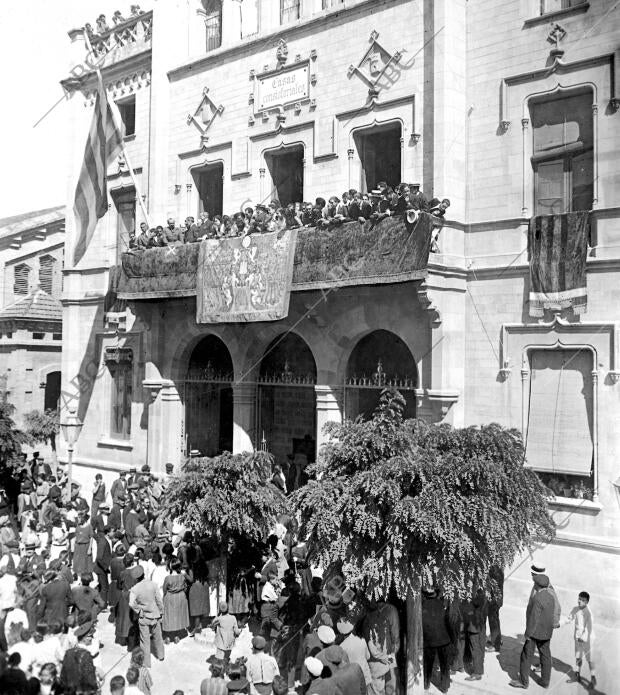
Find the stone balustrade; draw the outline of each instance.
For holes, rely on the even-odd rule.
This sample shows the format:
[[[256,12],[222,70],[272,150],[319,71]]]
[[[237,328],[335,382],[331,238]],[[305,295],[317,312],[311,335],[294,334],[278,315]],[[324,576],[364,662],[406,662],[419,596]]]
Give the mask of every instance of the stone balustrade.
[[[140,11],[139,6],[133,5],[131,17],[126,18],[117,11],[113,15],[112,27],[108,23],[105,15],[101,15],[96,19],[95,30],[88,22],[84,27],[85,38],[90,45],[95,56],[99,58],[106,56],[105,63],[109,64],[151,48],[153,14],[152,10],[147,12]]]

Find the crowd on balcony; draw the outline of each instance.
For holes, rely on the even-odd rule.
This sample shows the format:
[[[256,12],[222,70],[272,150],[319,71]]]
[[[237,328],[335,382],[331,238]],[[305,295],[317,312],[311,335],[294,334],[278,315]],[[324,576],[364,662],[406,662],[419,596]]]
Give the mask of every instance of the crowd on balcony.
[[[326,201],[323,197],[317,197],[315,203],[297,202],[282,206],[276,198],[267,205],[261,203],[230,215],[215,215],[212,219],[208,212],[201,213],[197,222],[194,217],[187,217],[183,226],[178,226],[172,217],[167,220],[167,226],[149,227],[146,222],[141,223],[139,235],[130,235],[129,246],[131,250],[141,250],[199,242],[204,240],[243,236],[254,233],[280,232],[286,229],[301,227],[332,228],[347,222],[357,221],[363,224],[367,221],[375,222],[390,216],[402,215],[409,223],[414,223],[421,211],[428,212],[440,220],[450,205],[449,199],[432,198],[430,202],[420,189],[420,184],[401,183],[395,189],[380,181],[377,188],[369,193],[362,193],[353,189],[344,192],[341,197],[333,196]],[[437,252],[437,236],[434,237],[432,250]]]
[[[143,14],[145,12],[136,4],[130,6],[130,16],[128,17],[123,16],[119,10],[115,11],[112,17],[113,26],[109,26],[106,16],[102,14],[98,16],[95,22],[96,29],[93,29],[92,24],[87,23],[83,26],[90,39],[97,37],[95,36],[105,34],[118,25],[122,24]]]

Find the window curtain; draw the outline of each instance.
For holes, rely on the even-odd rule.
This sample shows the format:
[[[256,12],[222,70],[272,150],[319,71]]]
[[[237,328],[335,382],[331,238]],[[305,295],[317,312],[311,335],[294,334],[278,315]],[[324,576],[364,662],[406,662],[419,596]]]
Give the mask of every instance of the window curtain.
[[[530,378],[529,415],[526,442],[526,465],[538,471],[587,476],[591,473],[593,451],[592,428],[593,389],[592,374],[592,353],[587,350],[549,350],[533,350],[530,360],[531,372]]]

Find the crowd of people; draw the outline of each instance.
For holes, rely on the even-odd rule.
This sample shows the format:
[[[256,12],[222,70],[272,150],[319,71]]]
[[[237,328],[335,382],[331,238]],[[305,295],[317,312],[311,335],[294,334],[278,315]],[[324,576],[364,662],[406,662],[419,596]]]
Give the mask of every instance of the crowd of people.
[[[64,464],[53,469],[37,456],[25,463],[15,506],[4,490],[0,491],[0,692],[4,695],[94,695],[101,692],[105,681],[112,695],[159,695],[150,672],[152,659],[165,660],[167,645],[197,635],[207,628],[213,631],[215,652],[208,660],[209,677],[200,680],[201,695],[241,692],[257,695],[297,693],[339,695],[400,693],[405,664],[405,639],[401,631],[404,607],[399,602],[374,601],[347,587],[341,575],[324,573],[308,561],[308,547],[297,535],[295,518],[283,514],[262,546],[242,547],[228,557],[229,583],[221,593],[221,551],[166,515],[164,501],[172,466],[168,464],[165,475],[155,476],[147,466],[120,472],[108,491],[101,475],[97,473],[89,496],[80,484],[69,484]],[[483,678],[485,652],[501,651],[500,598],[491,601],[479,590],[467,601],[447,601],[436,586],[426,586],[422,595],[423,675],[426,689],[434,678],[443,693],[450,687],[450,676],[467,668],[471,681]],[[527,610],[527,625],[519,678],[510,685],[526,688],[535,648],[540,652],[541,681],[548,684],[551,670],[550,641],[554,628],[560,626],[560,605],[543,567],[531,567],[534,586]],[[596,682],[591,654],[592,618],[584,591],[567,619],[574,621],[577,680],[584,660],[589,664],[592,684]],[[128,666],[108,677],[102,666],[102,619],[114,624],[114,641],[129,654]],[[246,630],[248,653],[242,653],[238,638]],[[497,568],[492,576],[501,590],[503,572]]]
[[[344,192],[341,197],[333,196],[326,200],[320,197],[316,198],[315,203],[305,202],[290,203],[284,207],[275,198],[268,205],[260,204],[248,206],[243,210],[231,215],[215,215],[212,219],[208,212],[201,213],[198,222],[191,216],[186,218],[183,226],[179,227],[173,217],[168,219],[166,227],[160,226],[150,228],[146,222],[141,223],[139,234],[130,235],[129,246],[131,250],[141,250],[199,242],[203,240],[242,236],[254,233],[278,232],[287,228],[304,227],[331,228],[353,220],[364,224],[368,220],[377,221],[391,215],[402,215],[414,221],[420,211],[428,212],[439,219],[444,217],[450,203],[449,199],[433,198],[429,201],[420,189],[420,184],[401,183],[395,189],[380,181],[376,190],[369,193],[362,193],[353,189]]]

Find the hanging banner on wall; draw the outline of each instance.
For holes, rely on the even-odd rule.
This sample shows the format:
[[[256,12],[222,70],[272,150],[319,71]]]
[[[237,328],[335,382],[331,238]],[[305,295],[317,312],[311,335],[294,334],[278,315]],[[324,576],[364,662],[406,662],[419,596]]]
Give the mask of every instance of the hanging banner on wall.
[[[272,321],[284,318],[288,315],[297,229],[278,232],[204,241],[200,245],[196,278],[196,293],[197,297],[196,316],[197,323],[220,323]]]

